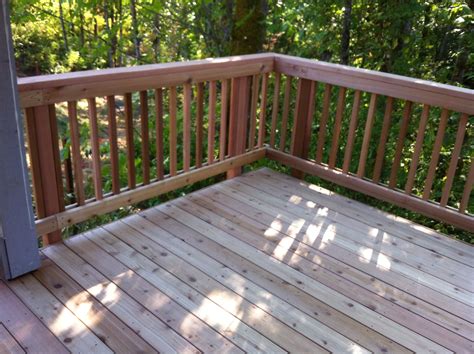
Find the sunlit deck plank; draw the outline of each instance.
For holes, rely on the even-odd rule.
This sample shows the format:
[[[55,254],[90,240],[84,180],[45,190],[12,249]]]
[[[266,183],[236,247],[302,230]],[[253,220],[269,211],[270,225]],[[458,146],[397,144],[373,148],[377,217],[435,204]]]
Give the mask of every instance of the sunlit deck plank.
[[[254,318],[242,319],[253,321],[248,324],[257,329],[283,347],[298,352],[324,352],[321,347],[331,351],[344,352],[349,348],[356,348],[355,343],[320,323],[252,282],[246,282],[244,278],[206,255],[172,236],[171,232],[176,232],[176,228],[171,227],[165,230],[156,225],[141,218],[136,218],[135,225],[141,225],[145,228],[139,230],[153,240],[160,243],[174,253],[182,258],[182,266],[175,269],[187,269],[195,267],[208,274],[218,282],[206,281],[214,285],[205,292],[210,293],[222,291],[227,287],[240,296],[233,302],[239,305],[239,310],[252,314],[252,308],[257,307],[260,311],[255,314]],[[155,214],[155,210],[149,210],[145,216],[153,218]],[[227,295],[228,301],[235,297]],[[364,352],[363,348],[357,348],[360,352]],[[196,284],[202,283],[197,279]],[[313,339],[312,343],[308,338]],[[315,341],[320,347],[315,345]],[[184,263],[185,259],[188,264]]]
[[[169,281],[169,276],[164,275],[163,279],[156,279],[162,272],[153,271],[158,266],[165,269],[193,289],[182,293],[183,297],[187,295],[189,297],[193,290],[197,291],[243,322],[234,322],[238,326],[245,326],[244,323],[262,334],[281,347],[283,338],[295,347],[299,352],[325,352],[307,338],[301,336],[291,328],[282,323],[277,321],[259,307],[251,303],[237,293],[233,292],[214,280],[208,275],[190,264],[185,262],[182,256],[180,259],[178,254],[180,250],[186,259],[194,258],[189,251],[173,248],[169,238],[164,241],[166,247],[143,236],[146,231],[150,232],[150,225],[155,226],[139,216],[125,219],[128,224],[105,226],[109,232],[94,232],[91,238],[100,245],[111,250],[110,244],[113,243],[114,248],[122,250],[117,256],[125,262],[136,262],[143,268],[149,268],[149,272],[136,270],[147,279],[160,288],[172,286],[173,280]],[[256,348],[264,349],[265,342],[264,337],[259,336],[252,340]],[[197,308],[198,312],[211,311],[201,300],[201,305]],[[127,240],[132,249],[119,241],[115,236]],[[159,236],[159,232],[152,229],[151,234]],[[218,313],[213,313],[214,320],[218,318]],[[271,349],[267,346],[266,350],[275,350],[275,348]],[[120,255],[130,255],[126,258]],[[132,227],[136,226],[140,232]]]
[[[239,178],[239,182],[247,184],[247,192],[251,188],[251,195],[262,197],[271,196],[270,200],[277,200],[285,206],[284,211],[288,207],[293,210],[303,210],[310,213],[311,221],[324,220],[338,228],[348,231],[344,233],[344,238],[353,240],[367,247],[376,247],[381,253],[393,257],[418,269],[436,276],[471,292],[474,290],[474,280],[469,276],[474,269],[467,265],[450,258],[426,249],[402,238],[398,237],[397,233],[386,232],[382,227],[373,227],[360,221],[355,217],[349,217],[324,205],[318,204],[309,196],[293,189],[291,193],[283,188],[281,184],[273,184],[262,176],[255,175],[244,178]]]
[[[218,335],[177,303],[174,297],[166,294],[138,274],[140,266],[135,259],[135,254],[127,254],[128,264],[117,260],[87,237],[88,233],[68,241],[66,245],[87,261],[122,289],[156,316],[166,325],[165,330],[160,333],[170,345],[180,353],[184,351],[191,352],[201,351],[218,350],[225,352],[234,350],[234,346],[228,341]],[[92,233],[100,233],[100,229],[92,231]]]
[[[278,253],[283,254],[285,258],[292,260],[301,257],[331,272],[335,279],[344,278],[362,287],[442,326],[469,339],[472,338],[474,327],[471,323],[449,313],[444,310],[414,296],[407,292],[402,291],[387,284],[374,277],[344,263],[345,257],[334,258],[335,255],[329,256],[318,249],[310,247],[304,234],[293,233],[289,232],[285,233],[279,231],[280,222],[272,227],[272,221],[266,224],[260,221],[266,217],[263,212],[256,211],[253,219],[242,214],[244,208],[239,209],[237,199],[224,204],[215,199],[207,198],[201,193],[186,198],[220,216],[227,218],[231,223],[222,222],[217,218],[216,222],[222,225],[226,224],[230,233],[236,232],[244,236],[248,233],[251,241],[259,241],[263,244],[265,249],[272,249]],[[252,211],[250,206],[245,205],[246,212]],[[292,226],[282,227],[282,231],[287,230]],[[308,268],[314,267],[310,263]],[[208,217],[206,218],[213,220],[215,218]],[[233,209],[226,205],[232,205]]]
[[[74,352],[91,353],[113,353],[88,327],[87,327],[68,309],[63,305],[36,279],[31,275],[26,275],[9,283],[9,286],[15,293],[40,319],[50,330],[55,336],[63,342],[68,349]]]
[[[132,330],[106,308],[77,283],[67,275],[56,265],[50,259],[44,260],[40,269],[34,273],[34,276],[59,300],[77,317],[85,324],[111,349],[115,352],[125,351],[128,352],[146,352],[151,353],[155,352],[151,346],[142,339]]]
[[[64,245],[55,245],[47,248],[42,251],[71,277],[87,290],[87,291],[130,327],[158,351],[177,352],[179,347],[183,350],[193,351],[189,343],[175,333],[169,330],[168,326],[153,315],[151,311],[135,300],[115,284],[105,277],[97,270]],[[127,274],[124,274],[125,279]]]
[[[375,352],[384,352],[384,351],[401,353],[409,350],[388,339],[369,327],[364,326],[350,317],[336,310],[271,273],[271,270],[266,270],[257,266],[239,255],[223,247],[214,241],[203,236],[193,229],[177,221],[158,211],[150,210],[142,214],[148,220],[172,233],[180,242],[188,244],[220,262],[223,267],[228,267],[234,271],[277,296],[345,336],[350,338],[363,347]]]
[[[301,180],[297,180],[287,175],[277,173],[267,168],[263,168],[257,171],[251,172],[247,176],[258,175],[267,178],[269,183],[278,183],[283,189],[302,193],[313,198],[320,204],[338,211],[343,214],[353,218],[355,217],[373,227],[379,227],[413,243],[438,253],[449,257],[472,267],[474,266],[474,247],[467,247],[467,244],[441,234],[433,230],[415,223],[409,220],[402,218],[367,205],[342,196],[328,190]]]
[[[221,192],[216,188],[212,187],[189,196],[191,200],[198,201],[213,206],[219,210],[224,210],[223,206],[231,207],[239,218],[246,217],[247,222],[254,220],[260,225],[262,233],[268,230],[269,238],[279,232],[296,239],[311,246],[322,256],[326,259],[331,258],[349,265],[352,269],[361,271],[369,275],[370,286],[382,292],[384,296],[390,297],[390,291],[387,291],[385,286],[381,286],[381,281],[386,284],[391,285],[390,289],[396,294],[393,301],[397,302],[405,300],[400,295],[400,291],[411,294],[427,303],[437,306],[436,311],[432,314],[442,316],[452,313],[460,319],[464,318],[468,321],[474,322],[474,315],[471,307],[461,302],[455,301],[451,298],[402,275],[388,270],[378,265],[377,259],[373,262],[362,261],[358,254],[345,249],[335,243],[331,243],[322,236],[315,242],[314,237],[304,224],[306,220],[291,218],[287,219],[284,214],[279,213],[277,218],[268,212],[271,208],[262,203],[255,205],[244,203],[249,200],[248,196],[242,200],[234,199],[238,196],[232,192],[230,196]],[[327,266],[328,262],[321,262],[322,266]],[[347,269],[342,269],[344,274],[348,274]]]
[[[236,317],[218,305],[206,296],[197,291],[187,284],[181,281],[171,274],[164,268],[142,256],[122,242],[112,237],[108,247],[109,253],[120,252],[116,256],[129,265],[134,264],[134,271],[155,286],[163,291],[191,313],[213,328],[218,332],[227,337],[238,346],[245,350],[251,351],[262,350],[268,350],[276,352],[284,351],[279,347],[268,340],[255,330],[243,323]],[[167,252],[161,251],[157,254],[157,257],[172,257]],[[92,237],[98,242],[98,238],[101,234],[95,231]],[[126,230],[126,225],[120,222],[117,226]],[[115,231],[117,237],[123,236],[119,232]],[[117,251],[110,251],[112,247]],[[127,235],[132,234],[128,231]]]
[[[65,347],[31,311],[7,286],[3,281],[0,281],[0,296],[1,300],[0,307],[0,320],[3,324],[24,349],[32,353],[38,353],[43,348],[47,347],[56,353],[60,354],[69,352]]]
[[[347,249],[359,255],[359,257],[370,259],[371,255],[365,253],[366,249],[369,253],[372,248],[369,249],[356,242],[352,242],[344,237],[335,237],[336,228],[342,225],[330,226],[335,224],[331,220],[327,220],[324,216],[320,216],[320,223],[312,223],[312,219],[315,218],[314,212],[297,208],[283,200],[266,196],[254,188],[249,189],[232,180],[232,184],[218,184],[215,189],[246,202],[263,210],[271,210],[272,214],[290,223],[297,221],[303,221],[307,227],[311,225],[317,230],[321,228],[327,241],[335,242],[342,245]],[[380,264],[386,269],[402,274],[408,278],[421,283],[470,306],[473,301],[472,294],[468,291],[457,287],[440,278],[422,271],[405,263],[392,260],[385,255],[386,262]],[[260,198],[267,199],[263,202]],[[366,237],[363,233],[360,237]],[[249,197],[250,194],[256,197]],[[242,192],[243,189],[247,194]],[[291,211],[287,210],[291,207]],[[353,233],[357,231],[352,230]]]
[[[339,310],[343,309],[347,312],[349,307],[352,317],[366,324],[370,322],[372,326],[377,326],[379,332],[396,341],[401,342],[406,346],[416,351],[423,351],[430,350],[438,352],[450,352],[449,350],[426,338],[415,333],[387,318],[379,315],[361,304],[352,301],[343,295],[332,289],[318,282],[313,281],[305,275],[294,269],[267,255],[263,252],[233,237],[219,229],[192,215],[184,211],[171,203],[167,203],[160,208],[163,212],[177,220],[188,225],[197,230],[205,236],[213,239],[218,242],[224,247],[231,249],[264,268],[273,270],[273,272],[287,281],[297,286],[315,296]]]
[[[178,207],[216,227],[244,242],[257,248],[265,253],[297,270],[311,278],[333,289],[347,297],[347,299],[360,303],[373,311],[406,327],[416,333],[421,334],[430,339],[446,346],[453,345],[459,351],[469,349],[469,340],[453,333],[441,327],[432,325],[432,323],[386,299],[355,285],[338,274],[330,272],[326,269],[293,252],[283,245],[289,242],[296,247],[298,246],[296,240],[286,237],[280,244],[267,241],[258,233],[253,233],[249,230],[237,224],[186,200],[179,200],[174,202]],[[470,336],[471,332],[465,323],[466,336]]]

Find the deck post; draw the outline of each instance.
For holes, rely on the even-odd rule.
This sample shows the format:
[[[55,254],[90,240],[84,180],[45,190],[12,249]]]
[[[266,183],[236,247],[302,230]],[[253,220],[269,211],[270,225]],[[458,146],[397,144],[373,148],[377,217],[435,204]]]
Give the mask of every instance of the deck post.
[[[58,142],[59,142],[56,114],[54,105],[44,105],[26,109],[26,118],[29,152],[32,174],[37,215],[41,218],[56,214],[64,210],[63,188],[62,183],[61,166]],[[61,231],[56,231],[42,236],[43,245],[47,245],[62,241]]]
[[[247,137],[247,129],[249,117],[250,76],[232,79],[231,90],[230,112],[229,125],[228,153],[230,157],[245,153]],[[230,169],[227,173],[227,179],[228,179],[238,176],[242,173],[242,167]]]
[[[34,270],[38,268],[40,263],[31,198],[24,148],[22,120],[19,108],[16,71],[14,59],[9,18],[8,1],[2,1],[0,7],[0,106],[2,110],[0,117],[0,264],[0,277],[11,279]]]
[[[303,79],[299,79],[295,110],[294,135],[292,139],[291,154],[297,157],[305,159],[308,157],[311,135],[312,119],[314,106],[315,86],[314,81]],[[305,176],[303,172],[295,169],[291,169],[291,176],[301,179]]]

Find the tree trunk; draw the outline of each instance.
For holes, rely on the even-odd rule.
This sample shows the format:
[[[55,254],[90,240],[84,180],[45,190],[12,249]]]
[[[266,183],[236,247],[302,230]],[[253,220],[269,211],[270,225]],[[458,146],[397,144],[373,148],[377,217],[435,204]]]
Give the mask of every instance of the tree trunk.
[[[118,13],[119,25],[119,31],[118,50],[118,66],[122,66],[123,64],[122,44],[123,34],[123,13],[122,0],[118,0],[118,9],[119,15]]]
[[[80,37],[81,47],[84,47],[85,43],[85,38],[84,21],[85,23],[84,15],[82,7],[79,7],[80,26]]]
[[[262,51],[265,35],[265,19],[263,10],[264,0],[239,0],[236,3],[233,19],[233,24],[231,46],[231,54],[236,55],[256,53]]]
[[[350,52],[349,50],[350,44],[350,38],[351,20],[352,4],[352,0],[345,0],[344,14],[343,21],[343,28],[341,42],[341,64],[348,65]]]
[[[160,32],[161,34],[160,27],[160,14],[156,13],[154,17],[154,26],[153,30],[154,34],[153,43],[154,56],[155,62],[160,62],[160,43],[161,45],[160,36]]]
[[[137,61],[140,61],[140,41],[138,27],[136,8],[136,0],[130,0],[130,7],[132,22],[132,37],[134,45],[135,51],[135,58],[136,56]]]
[[[423,17],[423,26],[421,34],[421,46],[418,58],[420,63],[423,63],[427,57],[428,51],[426,44],[431,29],[429,27],[431,11],[431,4],[427,3],[425,6]]]
[[[59,0],[59,11],[60,23],[63,36],[63,40],[65,51],[67,52],[69,51],[68,44],[67,33],[64,18],[62,3],[62,0]]]
[[[225,12],[226,16],[225,25],[223,31],[224,37],[224,41],[222,50],[225,55],[230,55],[230,50],[232,35],[233,22],[233,18],[234,0],[226,0],[225,5]]]
[[[116,20],[116,11],[114,6],[113,5],[110,12],[111,28],[111,50],[112,54],[113,66],[115,67],[117,63],[117,48],[118,44],[117,41]]]
[[[384,63],[381,68],[381,71],[388,72],[393,72],[393,66],[403,53],[403,50],[405,46],[405,39],[410,33],[412,29],[412,24],[411,19],[406,19],[401,25],[399,29],[399,35],[396,40],[396,45],[394,49],[390,51],[390,52],[385,58]]]
[[[75,28],[74,19],[75,17],[74,7],[71,0],[68,0],[69,13],[70,21],[70,29],[71,31],[74,35],[75,37]]]
[[[114,67],[113,50],[112,39],[112,35],[109,23],[109,18],[110,18],[108,5],[108,1],[104,1],[103,9],[104,15],[105,28],[106,28],[108,40],[110,41],[108,47],[108,58],[109,66],[110,68]]]
[[[465,73],[468,66],[468,62],[469,56],[468,51],[460,51],[460,52],[457,58],[452,78],[452,81],[462,84],[465,84],[464,79]]]

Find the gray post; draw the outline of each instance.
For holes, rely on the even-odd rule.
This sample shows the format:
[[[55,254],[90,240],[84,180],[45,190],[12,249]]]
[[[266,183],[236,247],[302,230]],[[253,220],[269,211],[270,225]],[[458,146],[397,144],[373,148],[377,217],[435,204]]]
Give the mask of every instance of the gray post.
[[[19,108],[19,100],[17,90],[17,81],[11,34],[8,8],[9,0],[1,0],[0,11],[0,277],[11,279],[39,268],[39,258],[38,245],[32,208],[31,196],[25,156],[22,119]]]

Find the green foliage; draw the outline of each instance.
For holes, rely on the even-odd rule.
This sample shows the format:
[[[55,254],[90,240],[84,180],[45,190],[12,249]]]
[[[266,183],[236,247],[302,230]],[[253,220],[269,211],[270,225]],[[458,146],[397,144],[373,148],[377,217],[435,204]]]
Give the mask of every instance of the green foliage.
[[[248,48],[279,52],[339,63],[344,11],[347,0],[322,0],[309,2],[272,0],[253,2],[226,0],[133,0],[86,1],[82,0],[13,0],[12,5],[12,26],[19,73],[26,75],[180,60],[229,55],[234,48],[247,48],[250,36],[258,40]],[[349,65],[471,87],[474,86],[474,14],[467,2],[450,0],[436,1],[403,0],[381,1],[353,0],[349,33]],[[258,38],[262,30],[265,34],[264,46]],[[134,21],[132,7],[136,14]]]

